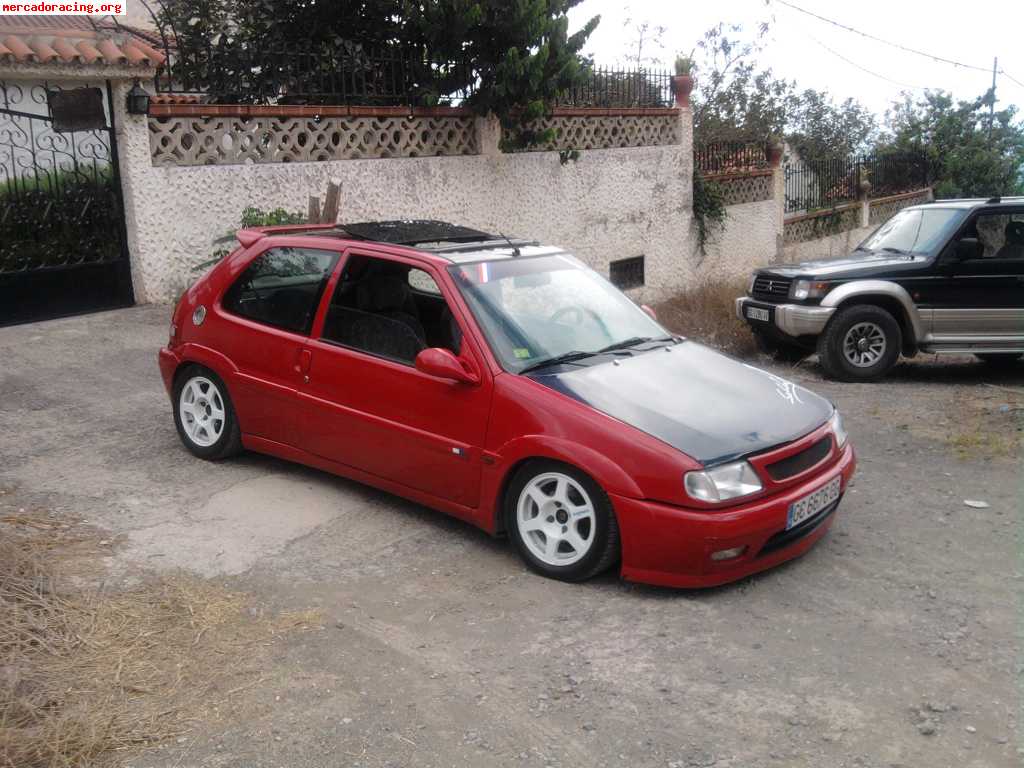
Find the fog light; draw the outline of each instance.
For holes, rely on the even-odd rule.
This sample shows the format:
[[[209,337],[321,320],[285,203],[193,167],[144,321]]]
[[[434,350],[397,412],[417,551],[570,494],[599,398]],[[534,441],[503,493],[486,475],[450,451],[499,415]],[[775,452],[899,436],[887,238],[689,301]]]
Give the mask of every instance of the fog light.
[[[711,560],[716,561],[722,561],[736,558],[742,555],[746,549],[746,545],[728,549],[716,551],[711,554]]]

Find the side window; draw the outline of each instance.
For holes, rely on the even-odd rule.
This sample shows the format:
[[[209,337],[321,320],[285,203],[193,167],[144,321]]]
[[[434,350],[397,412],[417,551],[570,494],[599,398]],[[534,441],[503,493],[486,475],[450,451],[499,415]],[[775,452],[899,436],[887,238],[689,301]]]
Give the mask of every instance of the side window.
[[[338,252],[314,249],[281,247],[268,250],[253,261],[225,294],[223,305],[226,310],[234,314],[275,327],[299,333],[308,333],[326,283],[339,257]]]
[[[433,346],[448,348],[457,354],[461,346],[461,334],[435,281],[427,272],[402,263],[368,256],[350,255],[331,299],[322,335],[324,340],[381,357],[411,365],[420,351]]]
[[[983,247],[983,258],[1016,259],[1024,259],[1024,214],[1019,213],[996,215],[983,215],[978,217],[975,222],[975,227]]]

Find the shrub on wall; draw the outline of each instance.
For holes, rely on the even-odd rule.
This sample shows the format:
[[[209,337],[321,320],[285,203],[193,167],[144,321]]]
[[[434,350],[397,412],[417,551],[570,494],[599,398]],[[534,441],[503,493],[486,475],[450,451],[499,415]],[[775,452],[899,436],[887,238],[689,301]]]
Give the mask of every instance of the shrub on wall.
[[[241,213],[239,224],[241,229],[263,226],[274,226],[293,225],[306,223],[306,215],[300,212],[290,212],[280,207],[269,211],[265,211],[253,206],[247,206]],[[208,259],[195,266],[193,271],[203,271],[220,261],[231,252],[230,244],[235,240],[236,230],[231,230],[224,235],[214,240],[212,244],[215,248]]]
[[[706,180],[698,169],[694,168],[693,177],[693,201],[692,206],[694,218],[697,229],[699,251],[704,255],[707,241],[713,231],[722,229],[727,215],[727,210],[723,190],[717,185]]]

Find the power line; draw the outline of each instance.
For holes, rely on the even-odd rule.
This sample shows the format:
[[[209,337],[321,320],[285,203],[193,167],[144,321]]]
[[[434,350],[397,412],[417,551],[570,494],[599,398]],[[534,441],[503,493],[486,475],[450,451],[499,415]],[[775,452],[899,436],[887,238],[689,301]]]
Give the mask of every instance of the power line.
[[[953,60],[908,47],[898,43],[884,39],[841,23],[796,5],[785,0],[776,0],[780,4],[844,30],[861,36],[896,48],[911,53],[944,63],[963,68],[986,72],[991,72],[991,67],[982,67]]]
[[[809,34],[810,39],[827,51],[845,62],[858,69],[877,78],[898,86],[915,90],[928,90],[928,87],[909,84],[899,81],[894,80],[867,68],[859,64],[836,51]]]
[[[1020,87],[1024,87],[1024,83],[1012,76],[1004,70],[999,70],[999,74],[1004,76]]]

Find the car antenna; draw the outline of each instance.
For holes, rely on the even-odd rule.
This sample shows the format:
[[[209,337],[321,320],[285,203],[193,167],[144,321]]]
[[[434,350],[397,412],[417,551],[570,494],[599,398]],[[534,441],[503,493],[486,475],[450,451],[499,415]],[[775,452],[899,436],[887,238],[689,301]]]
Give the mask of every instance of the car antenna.
[[[513,244],[511,240],[508,236],[501,232],[499,232],[499,235],[506,240],[508,244],[512,247],[512,254],[513,258],[518,258],[521,254],[519,247]]]

